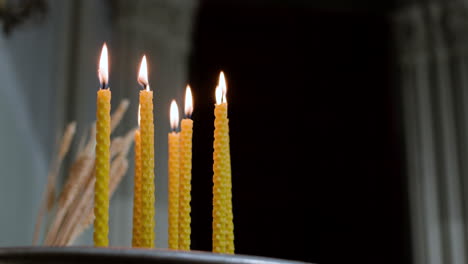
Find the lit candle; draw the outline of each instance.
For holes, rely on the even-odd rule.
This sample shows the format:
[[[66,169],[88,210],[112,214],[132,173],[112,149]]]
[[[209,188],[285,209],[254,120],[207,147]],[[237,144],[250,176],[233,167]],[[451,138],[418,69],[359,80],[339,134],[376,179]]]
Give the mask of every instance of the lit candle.
[[[172,131],[168,134],[169,156],[168,164],[169,170],[169,180],[168,178],[169,186],[169,225],[168,236],[169,240],[168,243],[170,249],[179,249],[178,235],[179,221],[179,179],[180,171],[179,140],[179,134],[176,130],[178,125],[179,119],[178,107],[174,99],[170,107],[170,123]]]
[[[100,83],[100,88],[97,94],[96,148],[95,167],[95,185],[94,208],[95,219],[94,220],[94,232],[93,237],[95,246],[105,247],[109,244],[108,239],[109,201],[109,180],[110,158],[110,127],[111,93],[108,84],[108,56],[106,43],[104,43],[100,59],[98,74]]]
[[[146,57],[143,56],[141,63],[138,79],[138,82],[143,86],[143,90],[140,91],[141,121],[140,125],[141,141],[141,162],[142,166],[141,183],[142,187],[141,192],[141,199],[142,209],[141,216],[142,234],[141,247],[153,248],[155,237],[154,233],[155,219],[155,209],[154,205],[155,199],[154,193],[155,189],[154,182],[154,134],[153,111],[153,93],[150,89],[148,81]]]
[[[135,164],[134,169],[134,193],[133,216],[133,226],[132,247],[141,247],[141,216],[142,212],[141,197],[141,192],[142,188],[141,181],[141,142],[140,131],[139,129],[135,131],[134,139],[135,141],[134,150],[135,154],[134,159]],[[140,125],[140,105],[138,111],[138,125]]]
[[[180,144],[180,158],[181,156],[180,177],[179,222],[179,249],[186,250],[190,250],[191,220],[191,207],[190,203],[191,199],[191,185],[192,153],[192,136],[193,122],[191,118],[191,115],[193,111],[193,100],[190,87],[187,85],[185,97],[185,118],[181,121]]]
[[[221,71],[218,86],[216,89],[215,120],[213,164],[213,218],[213,252],[234,254],[234,230],[232,208],[231,175],[229,136],[229,127],[227,113],[227,103],[226,96],[227,88],[223,72]]]

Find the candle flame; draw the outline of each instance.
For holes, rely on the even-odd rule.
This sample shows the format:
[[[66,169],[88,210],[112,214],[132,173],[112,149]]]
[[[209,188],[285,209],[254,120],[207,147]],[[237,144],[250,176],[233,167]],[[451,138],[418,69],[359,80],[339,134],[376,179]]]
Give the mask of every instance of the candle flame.
[[[227,92],[227,87],[225,77],[223,71],[220,72],[220,73],[218,85],[215,92],[217,105],[218,104],[220,104],[224,102],[227,102],[226,94]]]
[[[172,131],[175,131],[177,128],[179,120],[179,112],[177,104],[175,100],[172,100],[170,108],[170,123]]]
[[[149,91],[148,76],[148,71],[147,66],[146,55],[144,55],[141,62],[140,67],[138,78],[138,80],[139,84],[143,86],[147,91]]]
[[[193,111],[193,98],[190,86],[188,84],[186,88],[185,99],[185,115],[188,117],[190,117]]]
[[[140,120],[141,118],[140,113],[141,109],[141,105],[139,103],[138,112],[138,126],[140,126]]]
[[[103,45],[101,54],[100,59],[98,71],[98,75],[100,83],[102,89],[106,88],[106,87],[108,83],[108,52],[106,43],[103,44]]]
[[[222,90],[218,87],[220,86],[216,86],[215,93],[216,100],[216,104],[221,104],[222,98]]]

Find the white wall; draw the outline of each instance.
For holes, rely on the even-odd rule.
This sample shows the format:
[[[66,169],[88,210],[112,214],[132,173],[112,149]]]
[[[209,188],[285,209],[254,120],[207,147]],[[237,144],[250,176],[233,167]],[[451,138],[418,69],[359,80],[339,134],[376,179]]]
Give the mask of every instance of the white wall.
[[[40,23],[30,21],[14,29],[11,35],[0,34],[0,173],[0,246],[25,245],[31,244],[35,218],[41,195],[44,188],[48,165],[56,135],[55,130],[57,119],[55,106],[56,96],[54,82],[54,73],[57,66],[54,62],[56,61],[57,36],[56,31],[57,24],[63,19],[63,15],[60,11],[62,3],[58,1],[51,5],[45,20]]]

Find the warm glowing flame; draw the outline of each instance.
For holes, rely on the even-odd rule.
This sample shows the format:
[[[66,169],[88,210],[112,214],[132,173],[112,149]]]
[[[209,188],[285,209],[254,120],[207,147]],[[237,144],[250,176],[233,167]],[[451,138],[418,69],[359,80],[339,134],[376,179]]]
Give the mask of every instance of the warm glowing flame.
[[[220,75],[218,85],[216,89],[215,96],[216,94],[216,100],[217,104],[220,104],[224,102],[227,102],[226,95],[227,91],[227,87],[225,77],[223,72],[221,70]]]
[[[108,82],[108,53],[106,43],[104,43],[102,49],[99,65],[98,74],[99,79],[100,83],[102,86],[101,88],[106,88],[106,86]]]
[[[138,110],[138,126],[140,126],[140,120],[141,118],[140,113],[141,105],[139,105]]]
[[[148,77],[148,73],[146,57],[145,54],[142,59],[139,72],[138,79],[139,84],[141,85],[149,91]]]
[[[172,100],[170,108],[170,122],[171,128],[174,132],[176,130],[178,125],[179,119],[179,112],[177,104],[175,100]]]
[[[221,103],[222,99],[222,91],[219,87],[218,85],[215,90],[216,104],[221,104],[222,102]]]
[[[188,117],[190,117],[193,111],[193,98],[190,86],[188,84],[186,88],[185,99],[185,115]]]

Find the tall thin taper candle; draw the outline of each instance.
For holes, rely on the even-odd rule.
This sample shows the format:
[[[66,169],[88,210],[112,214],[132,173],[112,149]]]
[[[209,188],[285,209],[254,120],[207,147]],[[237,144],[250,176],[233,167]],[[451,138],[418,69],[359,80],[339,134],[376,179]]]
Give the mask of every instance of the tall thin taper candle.
[[[111,93],[108,87],[108,57],[106,44],[104,44],[102,49],[98,73],[101,86],[97,94],[96,148],[95,167],[95,178],[94,213],[95,215],[93,239],[94,237],[94,246],[101,247],[107,247],[109,243],[108,238],[109,226],[108,228],[109,214],[109,182],[110,160],[110,127]]]
[[[133,228],[132,233],[133,231],[132,242],[132,247],[140,247],[142,236],[141,230],[142,232],[141,221],[142,208],[141,201],[141,192],[142,188],[141,179],[141,140],[140,131],[139,129],[135,131],[134,159],[135,164],[134,171],[134,190],[133,213]],[[140,106],[138,112],[138,126],[140,123]]]
[[[179,220],[179,249],[184,250],[190,250],[191,238],[190,239],[191,233],[191,204],[190,206],[191,199],[192,157],[192,146],[193,122],[191,118],[191,115],[193,111],[193,100],[190,87],[187,85],[185,97],[185,118],[181,121],[180,144],[180,159],[181,157],[180,179]]]
[[[230,149],[229,146],[229,127],[227,115],[226,84],[223,72],[221,72],[218,86],[216,90],[215,121],[213,164],[213,228],[213,252],[234,254],[234,243],[232,206],[231,179]]]
[[[170,107],[170,117],[171,131],[168,135],[168,151],[169,157],[168,161],[169,175],[168,179],[169,185],[169,217],[168,244],[170,249],[179,249],[179,188],[180,166],[180,154],[179,156],[180,140],[177,130],[179,119],[178,107],[174,99]]]
[[[142,190],[141,196],[142,212],[141,216],[142,226],[142,239],[140,247],[150,248],[154,248],[155,233],[154,235],[155,219],[155,209],[154,204],[155,200],[154,171],[154,134],[153,111],[153,92],[150,91],[147,74],[147,68],[146,57],[144,56],[141,63],[138,80],[144,89],[140,91],[141,119],[140,127],[141,139],[141,150],[142,174],[141,178]]]

